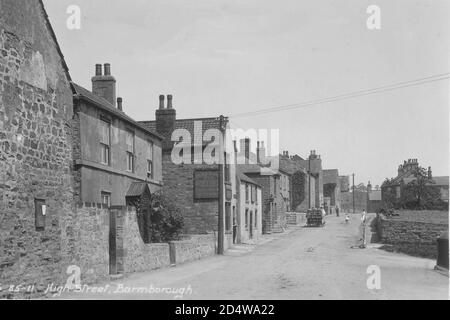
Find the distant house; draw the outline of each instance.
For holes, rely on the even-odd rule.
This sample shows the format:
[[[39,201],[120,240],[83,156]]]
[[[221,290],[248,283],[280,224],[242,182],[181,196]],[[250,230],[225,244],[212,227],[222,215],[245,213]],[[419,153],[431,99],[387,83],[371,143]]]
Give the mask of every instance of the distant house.
[[[264,233],[278,232],[282,232],[286,225],[286,212],[290,211],[290,174],[286,171],[271,165],[271,161],[277,161],[278,157],[265,159],[265,149],[261,143],[258,143],[257,153],[257,157],[252,157],[250,139],[247,138],[240,141],[240,149],[238,154],[240,159],[238,163],[239,170],[262,187],[262,208],[263,212],[262,221]]]
[[[381,187],[382,198],[383,204],[391,205],[395,207],[407,205],[407,202],[414,201],[413,199],[408,199],[408,186],[412,183],[417,180],[417,174],[418,170],[421,170],[417,159],[409,159],[408,161],[404,161],[404,163],[398,167],[398,173],[396,177],[386,180]],[[433,176],[432,173],[431,167],[429,167],[427,173],[431,182],[427,184],[422,196],[421,202],[424,204],[428,203],[427,206],[436,206],[444,208],[448,207],[449,197],[449,176]]]
[[[336,211],[341,209],[341,195],[340,184],[339,173],[337,169],[331,169],[329,170],[323,170],[324,202],[325,206],[325,210],[330,214],[334,214]]]
[[[173,96],[167,95],[167,105],[165,105],[165,96],[160,96],[159,107],[156,111],[154,121],[142,121],[141,125],[153,132],[153,131],[164,137],[162,146],[163,178],[163,192],[181,208],[185,223],[184,232],[190,234],[218,233],[219,227],[220,215],[223,215],[223,226],[224,250],[232,244],[232,223],[237,211],[236,191],[237,192],[235,167],[233,164],[233,156],[225,151],[224,147],[229,139],[226,134],[226,130],[229,126],[227,118],[222,116],[208,118],[176,119],[176,111],[173,107]],[[210,155],[219,156],[222,151],[224,160],[221,167],[219,161],[209,161],[205,158]],[[223,145],[212,139],[208,134],[219,132],[223,139]],[[185,137],[180,140],[176,140],[179,135]],[[217,155],[213,150],[219,150]]]
[[[307,160],[297,155],[290,156],[288,151],[284,151],[282,155],[279,159],[279,163],[280,169],[290,174],[291,184],[291,190],[290,194],[291,200],[291,211],[298,212],[305,212],[310,208],[319,207],[324,204],[323,185],[323,180],[322,161],[319,155],[316,154],[316,151],[312,151]]]
[[[367,211],[370,212],[379,212],[379,210],[381,210],[383,206],[382,201],[382,195],[381,190],[373,190],[370,181],[369,182],[367,186],[367,196],[368,194],[367,203]]]
[[[263,214],[262,205],[262,189],[260,185],[238,170],[239,190],[240,197],[239,198],[239,207],[237,219],[232,224],[237,227],[235,233],[236,237],[234,243],[254,243],[262,236],[262,218]]]
[[[162,137],[131,118],[123,111],[122,98],[116,98],[116,81],[111,74],[110,64],[104,64],[104,73],[102,73],[102,65],[96,65],[96,73],[92,80],[92,92],[72,82],[74,98],[74,140],[75,180],[77,188],[78,202],[90,206],[127,206],[126,196],[135,196],[136,190],[145,190],[142,186],[147,185],[151,193],[159,191],[162,186]]]

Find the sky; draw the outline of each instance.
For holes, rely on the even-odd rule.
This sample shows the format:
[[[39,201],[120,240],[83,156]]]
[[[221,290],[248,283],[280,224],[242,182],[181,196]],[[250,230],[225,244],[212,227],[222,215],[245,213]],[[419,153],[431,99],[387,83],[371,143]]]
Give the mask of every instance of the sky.
[[[416,158],[423,167],[431,166],[435,176],[449,174],[449,79],[427,83],[422,85],[292,110],[234,119],[236,114],[330,97],[450,72],[449,60],[450,28],[450,2],[445,0],[370,0],[316,0],[312,1],[284,0],[65,0],[43,0],[74,81],[90,90],[95,63],[111,63],[112,73],[117,81],[118,96],[124,97],[124,111],[136,120],[154,120],[159,94],[172,94],[178,118],[230,116],[233,127],[280,130],[280,149],[305,157],[313,150],[320,154],[326,169],[338,168],[341,175],[356,174],[355,182],[381,184],[385,178],[396,176],[398,165],[407,159]],[[67,7],[77,5],[81,10],[81,29],[67,29]],[[369,15],[366,11],[371,4],[380,7],[381,29],[369,30],[366,24]]]

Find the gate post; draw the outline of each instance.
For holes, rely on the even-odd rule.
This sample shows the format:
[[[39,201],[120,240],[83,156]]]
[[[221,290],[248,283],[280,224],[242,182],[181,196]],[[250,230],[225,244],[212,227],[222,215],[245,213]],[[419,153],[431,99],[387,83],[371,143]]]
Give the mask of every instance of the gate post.
[[[124,273],[124,252],[123,243],[124,229],[125,207],[119,206],[110,207],[109,214],[110,223],[109,230],[109,265],[110,275],[120,275]]]

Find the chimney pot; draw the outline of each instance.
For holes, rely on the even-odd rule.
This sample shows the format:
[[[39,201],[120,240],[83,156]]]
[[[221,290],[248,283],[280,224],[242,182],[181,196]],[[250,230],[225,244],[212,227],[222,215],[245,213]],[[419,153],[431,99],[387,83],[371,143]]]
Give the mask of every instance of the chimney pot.
[[[120,111],[123,111],[123,105],[122,107],[123,99],[120,97],[118,97],[117,100],[117,106]]]
[[[167,95],[167,109],[172,109],[173,107],[173,103],[172,105],[173,99],[173,95]]]
[[[96,64],[95,67],[95,75],[98,76],[102,76],[102,65],[100,64]]]
[[[159,98],[159,109],[164,109],[165,107],[164,105],[165,97],[164,95],[160,95]]]
[[[111,74],[111,65],[109,63],[105,63],[104,66],[104,75],[106,76],[110,76]]]

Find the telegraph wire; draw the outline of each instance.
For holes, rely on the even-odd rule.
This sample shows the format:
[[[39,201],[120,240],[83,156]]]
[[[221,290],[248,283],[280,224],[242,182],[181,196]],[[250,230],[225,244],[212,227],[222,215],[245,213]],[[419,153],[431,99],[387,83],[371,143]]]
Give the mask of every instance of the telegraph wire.
[[[298,103],[280,106],[273,107],[231,115],[230,118],[236,119],[237,118],[242,118],[254,116],[280,111],[284,111],[303,108],[315,105],[334,102],[359,97],[406,88],[425,84],[444,80],[450,78],[450,73],[444,73],[413,80],[406,81],[365,90],[361,90],[345,94],[319,99]]]

